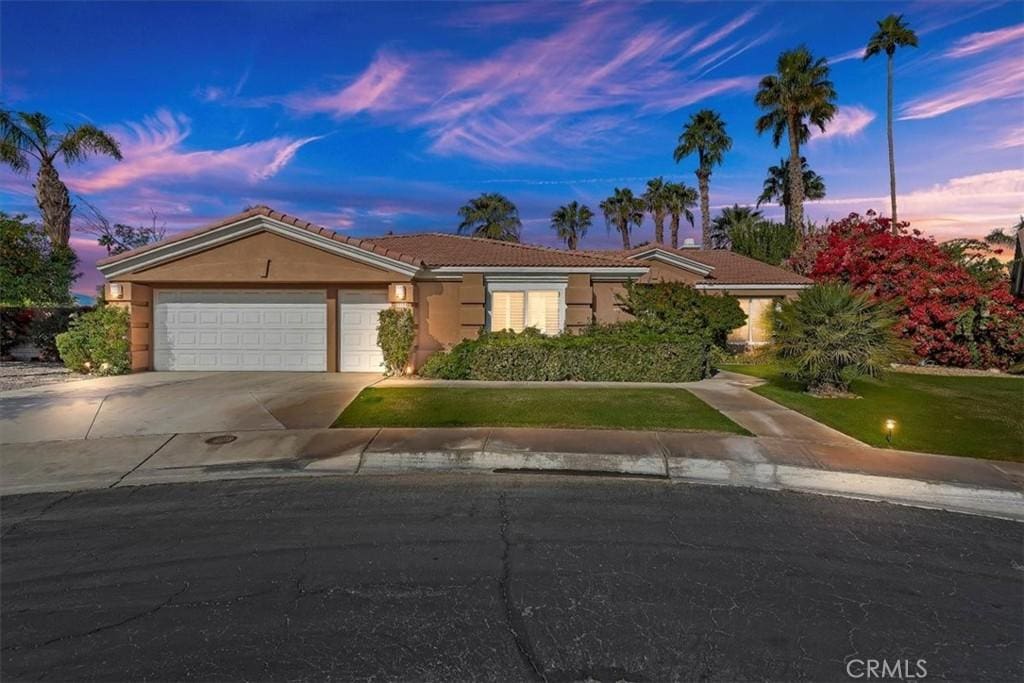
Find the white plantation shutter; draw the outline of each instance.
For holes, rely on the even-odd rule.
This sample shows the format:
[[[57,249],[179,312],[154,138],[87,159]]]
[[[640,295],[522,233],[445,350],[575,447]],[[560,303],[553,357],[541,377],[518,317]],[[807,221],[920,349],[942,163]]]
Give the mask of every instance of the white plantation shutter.
[[[507,329],[519,332],[525,328],[525,297],[524,292],[492,292],[491,319],[490,331],[498,331]]]
[[[557,291],[527,291],[527,315],[526,326],[535,327],[545,334],[556,334],[560,331],[559,318],[559,295]]]

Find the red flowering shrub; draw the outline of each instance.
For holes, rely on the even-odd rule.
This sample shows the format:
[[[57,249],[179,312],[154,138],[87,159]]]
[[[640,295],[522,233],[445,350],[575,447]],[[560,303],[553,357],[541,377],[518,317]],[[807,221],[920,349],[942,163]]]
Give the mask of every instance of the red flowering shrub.
[[[942,365],[1007,368],[1024,360],[1024,301],[1011,296],[1006,278],[981,282],[932,239],[923,237],[919,230],[908,231],[904,223],[893,236],[890,221],[870,212],[865,217],[855,214],[827,226],[825,230],[807,237],[788,262],[792,268],[817,281],[837,280],[849,283],[856,290],[867,292],[876,300],[889,302],[898,318],[895,331],[910,342],[915,353]]]

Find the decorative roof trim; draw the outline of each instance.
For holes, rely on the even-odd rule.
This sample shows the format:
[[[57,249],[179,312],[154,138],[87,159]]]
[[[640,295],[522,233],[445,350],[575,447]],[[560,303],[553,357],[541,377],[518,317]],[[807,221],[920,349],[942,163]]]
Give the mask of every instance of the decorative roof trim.
[[[649,249],[630,254],[627,258],[644,261],[652,260],[666,263],[695,273],[705,277],[709,275],[714,271],[714,267],[708,265],[656,247],[653,247]]]
[[[146,269],[230,242],[252,234],[267,232],[307,244],[316,248],[369,265],[411,276],[419,272],[420,267],[366,250],[263,215],[257,214],[186,238],[169,242],[113,262],[97,265],[100,271],[107,279],[128,273]]]

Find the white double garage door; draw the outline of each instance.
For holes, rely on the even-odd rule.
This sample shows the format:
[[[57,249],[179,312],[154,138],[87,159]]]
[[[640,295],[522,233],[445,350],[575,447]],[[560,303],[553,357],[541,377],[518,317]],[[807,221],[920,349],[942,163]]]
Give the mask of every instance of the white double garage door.
[[[328,322],[325,290],[173,290],[154,291],[153,363],[157,371],[327,371]],[[381,372],[382,356],[377,343],[378,313],[388,307],[386,292],[374,290],[341,290],[338,295],[339,349],[339,370],[353,372]]]

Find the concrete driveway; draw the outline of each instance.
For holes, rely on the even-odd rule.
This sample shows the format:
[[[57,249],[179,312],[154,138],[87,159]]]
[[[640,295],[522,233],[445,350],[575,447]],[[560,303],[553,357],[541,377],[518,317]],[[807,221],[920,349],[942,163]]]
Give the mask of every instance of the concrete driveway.
[[[164,434],[257,430],[327,428],[347,404],[365,387],[380,379],[380,375],[364,373],[150,372],[124,376],[102,378],[0,393],[0,443],[20,443]]]

